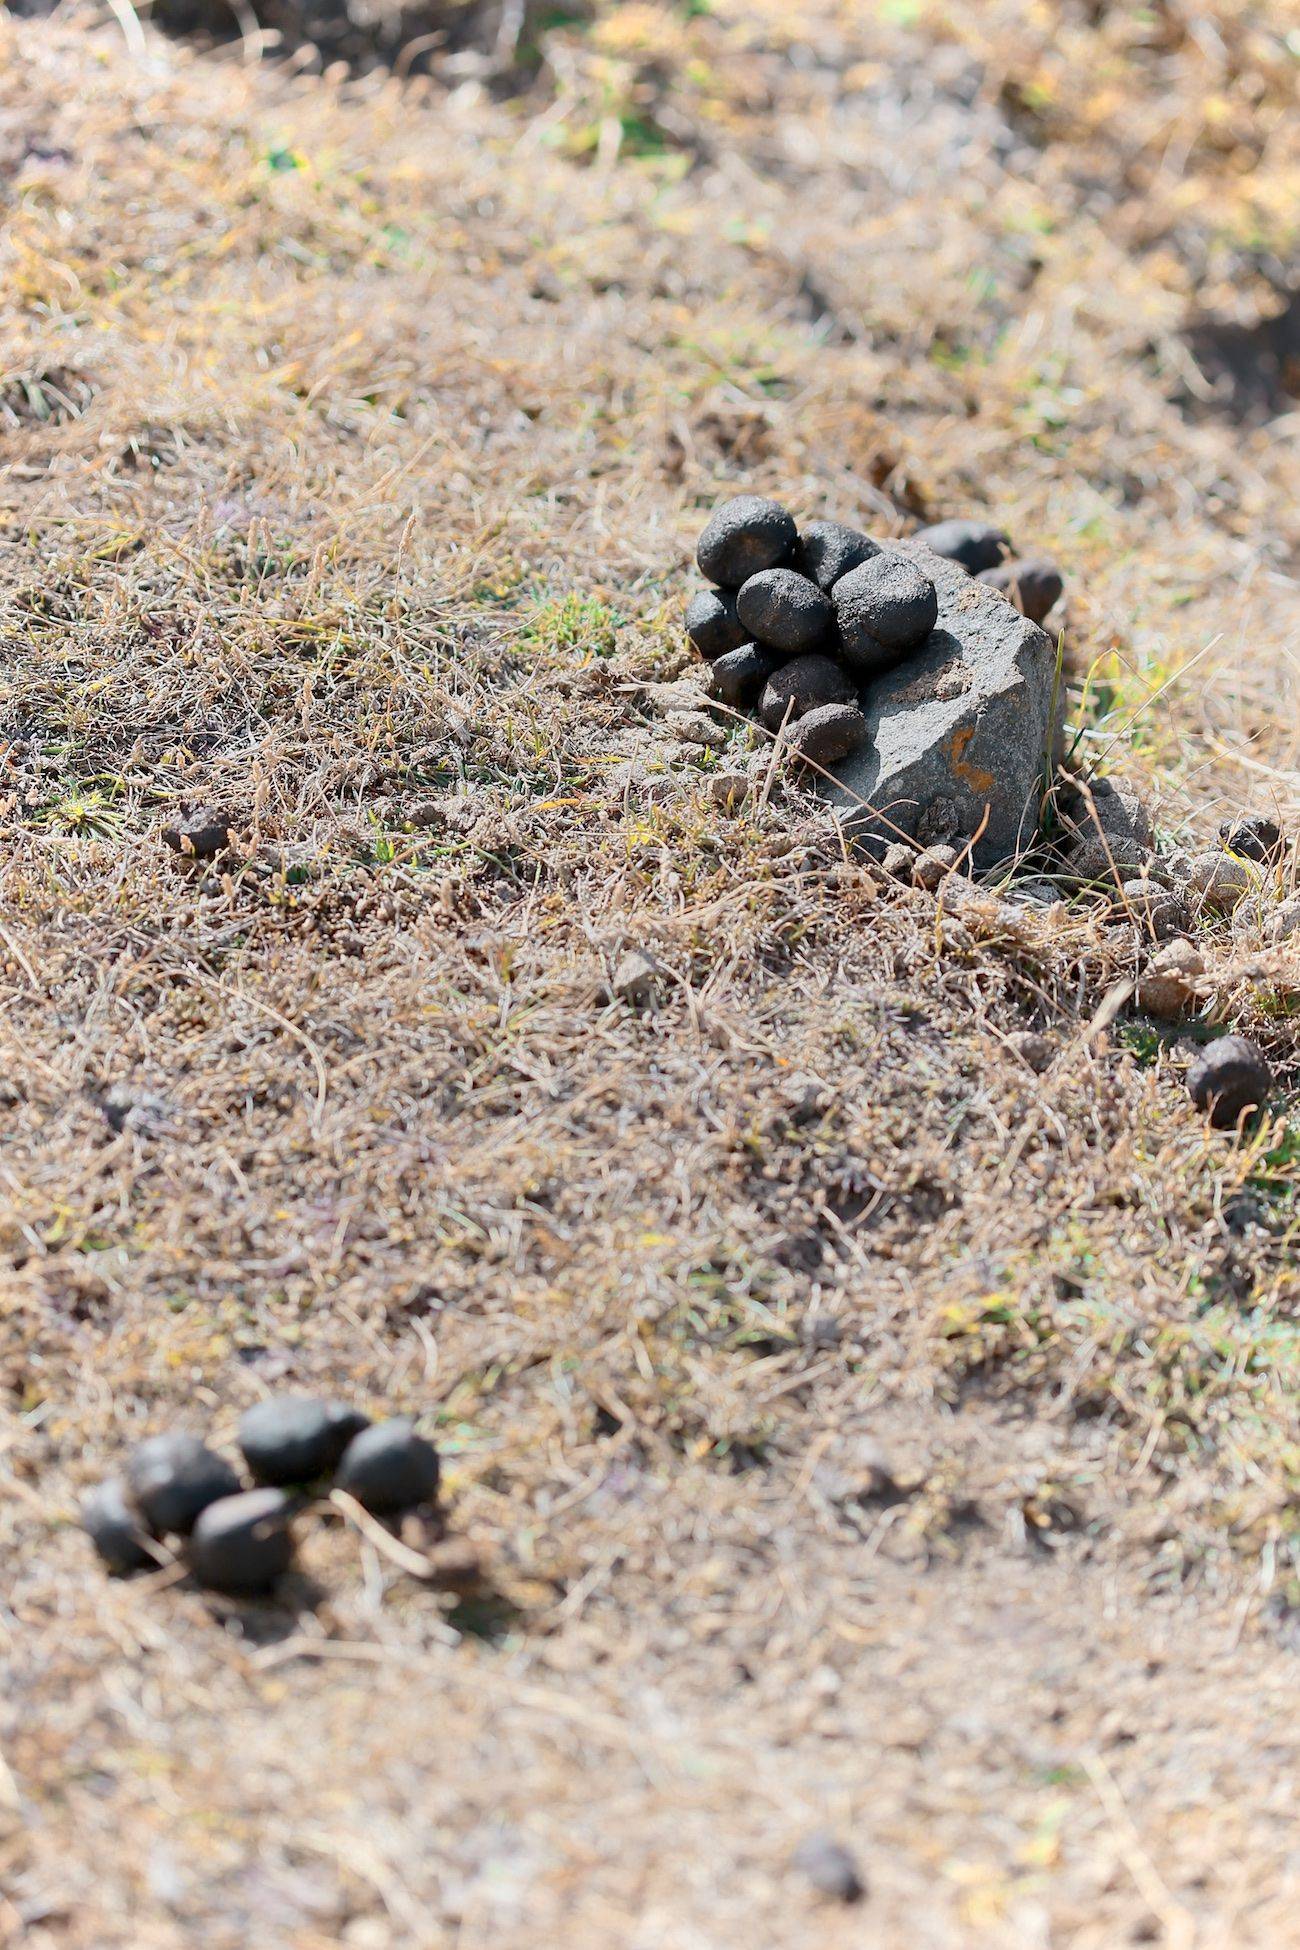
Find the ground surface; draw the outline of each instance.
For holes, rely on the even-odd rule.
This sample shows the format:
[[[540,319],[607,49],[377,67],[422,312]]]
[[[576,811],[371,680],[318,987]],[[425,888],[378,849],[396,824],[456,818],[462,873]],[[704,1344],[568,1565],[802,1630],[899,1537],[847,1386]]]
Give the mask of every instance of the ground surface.
[[[1086,894],[1051,921],[965,923],[844,861],[815,802],[778,784],[729,805],[712,780],[753,762],[744,731],[719,753],[675,735],[681,606],[701,510],[739,484],[899,534],[920,516],[988,509],[1070,571],[1067,661],[1083,754],[1144,785],[1167,836],[1195,838],[1244,802],[1295,818],[1300,484],[1290,372],[1232,362],[1285,303],[1300,185],[1296,38],[1283,8],[812,7],[620,8],[423,84],[275,71],[250,42],[218,56],[82,17],[0,25],[3,844],[0,943],[3,995],[0,1934],[39,1946],[630,1945],[1297,1943],[1296,1331],[1295,955],[1207,927],[1207,1016],[1258,1032],[1283,1079],[1272,1120],[1243,1142],[1206,1132],[1180,1085],[1189,1043],[1107,1003],[1137,947]],[[242,1406],[286,1382],[419,1413],[446,1454],[450,1519],[480,1542],[493,1589],[455,1610],[338,1522],[314,1519],[283,1604],[227,1607],[170,1578],[106,1581],[74,1524],[79,1495],[138,1435],[182,1417],[227,1437]],[[792,1848],[820,1828],[855,1848],[871,1887],[862,1907],[828,1907],[788,1867]],[[241,845],[217,870],[184,866],[160,842],[178,807],[228,811]],[[646,1012],[609,998],[610,970],[630,946],[652,948],[669,978]],[[1037,1077],[1007,1042],[1031,1027],[1056,1051]]]

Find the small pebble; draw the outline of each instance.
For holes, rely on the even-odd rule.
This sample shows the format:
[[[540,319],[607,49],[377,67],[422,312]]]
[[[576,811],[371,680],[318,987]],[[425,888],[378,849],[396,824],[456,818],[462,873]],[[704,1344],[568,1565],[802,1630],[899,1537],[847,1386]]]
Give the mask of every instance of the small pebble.
[[[696,593],[687,607],[685,622],[688,635],[702,658],[711,662],[742,645],[746,639],[746,634],[737,617],[735,595],[728,591],[712,589]]]
[[[1208,850],[1194,856],[1187,869],[1186,884],[1190,893],[1203,907],[1216,914],[1229,914],[1256,886],[1256,876],[1249,865],[1228,852]]]
[[[209,1505],[197,1519],[186,1552],[192,1574],[206,1588],[232,1596],[261,1594],[269,1590],[292,1564],[293,1542],[289,1524],[292,1505],[288,1496],[279,1488],[261,1488],[225,1497]]]
[[[146,1439],[133,1450],[126,1467],[126,1486],[130,1500],[152,1534],[188,1534],[207,1505],[241,1490],[240,1480],[229,1463],[192,1434],[175,1430]]]
[[[1014,1033],[1008,1037],[1008,1048],[1035,1073],[1041,1073],[1049,1066],[1055,1053],[1053,1046],[1047,1038],[1035,1032],[1026,1031]]]
[[[1284,850],[1283,835],[1277,823],[1264,814],[1248,814],[1240,818],[1222,822],[1219,828],[1219,837],[1226,851],[1259,864],[1274,864],[1281,856]]]
[[[768,678],[781,666],[783,658],[754,643],[747,643],[719,657],[710,667],[704,686],[710,698],[734,709],[749,709],[755,704]]]
[[[810,523],[799,534],[798,563],[803,573],[817,583],[828,594],[841,577],[879,553],[879,545],[859,531],[832,520]]]
[[[1136,998],[1139,1007],[1162,1020],[1175,1021],[1193,1011],[1199,1002],[1199,990],[1206,972],[1203,956],[1189,941],[1174,938],[1153,956],[1137,983]]]
[[[790,569],[776,568],[756,573],[741,586],[736,598],[737,613],[748,637],[767,647],[793,655],[811,650],[825,639],[834,617],[830,599],[812,580]]]
[[[766,683],[759,702],[759,718],[769,731],[778,731],[786,721],[792,721],[825,704],[857,704],[857,687],[841,668],[828,657],[812,654],[785,663]]]
[[[1294,898],[1281,903],[1273,910],[1264,923],[1264,931],[1268,942],[1276,944],[1287,940],[1300,929],[1300,899]]]
[[[1187,1087],[1195,1105],[1209,1114],[1211,1123],[1218,1128],[1235,1128],[1245,1113],[1260,1108],[1266,1102],[1273,1080],[1268,1063],[1254,1044],[1242,1035],[1228,1034],[1210,1043],[1192,1065],[1187,1075]]]
[[[859,672],[873,672],[899,662],[905,654],[919,646],[934,628],[938,612],[936,587],[915,563],[900,555],[883,552],[840,579],[832,596],[845,659]]]
[[[956,870],[960,856],[957,849],[948,844],[936,844],[925,849],[913,857],[911,870],[913,881],[917,886],[930,891],[936,890],[946,878]]]
[[[754,575],[782,563],[792,553],[798,537],[793,517],[776,502],[749,494],[728,500],[714,511],[701,534],[697,552],[698,566],[709,581],[727,588],[737,588]]]
[[[955,518],[919,530],[914,538],[941,556],[958,562],[974,576],[998,566],[1011,549],[1010,539],[1004,532],[985,522]]]
[[[663,987],[664,973],[662,966],[653,955],[641,950],[629,950],[621,958],[611,979],[610,988],[614,997],[635,1008],[645,1007],[657,997]]]
[[[204,861],[215,859],[228,849],[232,840],[233,829],[229,818],[204,808],[184,816],[163,829],[163,841],[168,848],[186,858]]]
[[[399,1417],[371,1426],[355,1437],[345,1452],[336,1477],[338,1487],[355,1497],[366,1509],[377,1515],[394,1514],[436,1498],[440,1472],[439,1458],[433,1445],[415,1431],[411,1418]]]
[[[1137,879],[1125,882],[1121,890],[1123,911],[1130,915],[1144,931],[1159,942],[1187,933],[1192,924],[1191,911],[1182,896],[1149,880]]]
[[[867,735],[867,721],[855,704],[824,704],[806,713],[786,731],[785,737],[790,750],[798,759],[823,767],[828,767],[845,758],[861,744]]]
[[[1009,561],[982,572],[978,579],[1003,593],[1029,620],[1041,624],[1059,600],[1064,591],[1064,579],[1056,564],[1045,558],[1028,558]]]
[[[332,1472],[351,1439],[369,1424],[366,1416],[335,1403],[303,1395],[288,1395],[268,1398],[247,1409],[239,1421],[237,1440],[256,1484],[276,1486],[306,1483]]]
[[[124,1484],[114,1477],[98,1485],[86,1498],[81,1508],[81,1522],[100,1557],[112,1573],[119,1574],[157,1567],[157,1560],[151,1552],[144,1534],[126,1500]]]
[[[916,857],[916,849],[902,842],[895,842],[886,847],[881,863],[883,871],[890,878],[910,883],[913,862]]]
[[[817,1893],[831,1900],[853,1905],[862,1900],[866,1892],[865,1882],[854,1856],[846,1847],[827,1834],[818,1833],[809,1837],[798,1846],[792,1858],[792,1864],[811,1884]]]
[[[682,744],[715,750],[723,748],[727,741],[727,730],[703,711],[683,710],[669,710],[662,721],[669,734]]]

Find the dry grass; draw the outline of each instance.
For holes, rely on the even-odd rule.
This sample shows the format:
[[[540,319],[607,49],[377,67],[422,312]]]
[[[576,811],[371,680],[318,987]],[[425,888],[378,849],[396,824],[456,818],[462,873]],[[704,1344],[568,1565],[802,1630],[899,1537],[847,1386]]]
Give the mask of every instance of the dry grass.
[[[1244,801],[1297,815],[1295,418],[1241,425],[1212,406],[1180,336],[1198,309],[1246,308],[1296,241],[1295,56],[1281,8],[1025,9],[995,5],[818,9],[613,7],[547,38],[530,92],[495,107],[465,64],[441,84],[321,80],[157,41],[133,62],[117,23],[0,24],[0,151],[11,170],[0,351],[3,1097],[4,1699],[0,1714],[0,1933],[33,1946],[622,1944],[692,1950],[755,1934],[782,1945],[1295,1942],[1291,1817],[1297,1342],[1294,955],[1206,923],[1207,1021],[1181,1037],[1104,1003],[1136,969],[1137,943],[1093,896],[1038,918],[887,887],[842,856],[814,799],[780,786],[727,803],[715,776],[756,766],[744,729],[713,751],[679,741],[680,609],[699,511],[738,482],[898,533],[919,516],[988,507],[1071,572],[1067,652],[1084,751],[1144,784],[1170,837],[1198,836]],[[323,1514],[284,1605],[230,1610],[173,1581],[106,1583],[73,1524],[77,1496],[140,1433],[182,1415],[227,1436],[241,1407],[285,1380],[419,1413],[447,1455],[451,1516],[484,1546],[494,1590],[456,1610]],[[1273,1122],[1240,1142],[1205,1131],[1180,1087],[1191,1041],[1216,1019],[1263,1035],[1284,1079]],[[784,1867],[814,1826],[851,1837],[872,1881],[867,1911],[828,1915]],[[229,868],[187,867],[159,839],[177,808],[226,812],[241,836]],[[667,965],[666,993],[643,1014],[608,997],[610,969],[635,944]],[[1007,1040],[1031,1026],[1058,1052],[1035,1077]]]

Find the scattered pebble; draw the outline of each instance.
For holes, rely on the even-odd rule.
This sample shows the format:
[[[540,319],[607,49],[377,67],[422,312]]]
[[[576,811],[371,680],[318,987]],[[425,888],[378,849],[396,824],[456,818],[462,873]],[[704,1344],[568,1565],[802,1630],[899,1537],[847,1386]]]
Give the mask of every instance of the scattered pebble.
[[[936,890],[957,868],[960,856],[957,849],[947,844],[936,844],[913,856],[911,867],[913,881],[918,887],[931,891]]]
[[[835,616],[830,599],[812,580],[790,569],[776,568],[757,573],[743,584],[736,597],[737,614],[747,636],[761,645],[793,655],[812,650],[824,640]]]
[[[645,1007],[658,996],[663,984],[664,972],[662,966],[654,956],[642,950],[629,950],[622,957],[616,967],[610,983],[611,992],[615,998],[635,1008]]]
[[[293,1505],[282,1489],[266,1487],[227,1496],[208,1505],[196,1520],[187,1549],[188,1564],[199,1583],[212,1590],[235,1597],[267,1592],[292,1564],[293,1544],[289,1521]]]
[[[781,665],[781,658],[755,643],[748,642],[721,655],[711,665],[704,685],[711,699],[735,709],[748,709],[755,705],[767,680]]]
[[[241,1489],[239,1480],[231,1465],[194,1435],[175,1430],[146,1439],[131,1453],[126,1466],[126,1487],[130,1501],[149,1531],[157,1536],[171,1533],[187,1535],[206,1506]]]
[[[357,1499],[367,1510],[377,1515],[396,1514],[436,1498],[440,1473],[439,1457],[432,1444],[416,1432],[411,1418],[399,1417],[367,1427],[352,1440],[342,1458],[336,1479],[338,1487]]]
[[[81,1508],[81,1522],[99,1555],[110,1571],[120,1574],[156,1567],[157,1560],[150,1551],[147,1539],[127,1501],[124,1485],[120,1479],[112,1478],[98,1485],[86,1498]]]
[[[810,1883],[817,1892],[828,1899],[846,1904],[854,1904],[862,1900],[866,1892],[866,1884],[855,1857],[844,1845],[825,1833],[816,1833],[805,1839],[794,1852],[791,1863]]]
[[[727,741],[727,731],[703,711],[676,710],[665,713],[664,727],[681,743],[707,749],[720,750]]]
[[[1275,821],[1263,814],[1251,813],[1236,819],[1225,820],[1219,827],[1219,837],[1226,851],[1239,857],[1260,864],[1275,864],[1285,851],[1282,831]]]
[[[1197,1108],[1208,1113],[1211,1123],[1218,1128],[1235,1128],[1244,1115],[1263,1106],[1271,1089],[1273,1080],[1269,1065],[1259,1050],[1247,1037],[1229,1033],[1210,1043],[1192,1065],[1187,1077],[1188,1090]]]
[[[960,563],[973,575],[978,575],[999,565],[1011,549],[1010,539],[1004,532],[985,522],[954,518],[920,529],[915,538],[938,554]]]
[[[229,849],[233,839],[233,826],[228,818],[206,807],[183,816],[163,829],[163,841],[167,847],[186,858],[202,861],[213,860]]]
[[[1027,1067],[1036,1073],[1042,1073],[1052,1062],[1055,1052],[1053,1046],[1047,1038],[1037,1032],[1024,1031],[1011,1034],[1007,1039],[1007,1046]]]
[[[800,533],[798,560],[802,572],[816,582],[820,589],[829,593],[839,579],[880,552],[879,545],[858,530],[833,521],[819,521],[807,525]]]
[[[915,563],[902,555],[882,552],[838,580],[832,596],[844,657],[858,672],[871,673],[895,664],[924,641],[937,621],[938,601],[934,584]]]
[[[1300,899],[1293,898],[1279,904],[1265,920],[1264,930],[1268,942],[1276,944],[1286,940],[1300,929]]]
[[[1192,924],[1192,915],[1187,903],[1179,893],[1146,879],[1136,879],[1125,882],[1121,891],[1124,908],[1147,934],[1160,942],[1187,933]]]
[[[711,662],[744,644],[747,634],[738,619],[735,594],[725,590],[709,589],[698,592],[692,599],[686,611],[686,629],[691,641],[704,659]]]
[[[819,706],[806,713],[788,728],[785,737],[791,752],[799,759],[827,768],[845,757],[862,743],[867,733],[866,720],[855,704],[832,703]]]
[[[759,716],[765,727],[772,732],[779,731],[784,723],[826,704],[857,703],[856,688],[844,671],[827,656],[811,654],[785,663],[766,683],[759,702]]]
[[[368,1425],[367,1417],[342,1405],[303,1395],[273,1396],[250,1407],[240,1419],[237,1440],[256,1485],[282,1486],[307,1483],[332,1472],[352,1438]]]
[[[1153,956],[1137,983],[1136,998],[1139,1007],[1161,1020],[1174,1021],[1194,1011],[1198,1005],[1200,987],[1205,977],[1205,962],[1199,951],[1189,941],[1176,939],[1169,942]]]
[[[1186,883],[1189,891],[1203,907],[1216,914],[1229,914],[1255,888],[1256,879],[1250,867],[1242,860],[1227,852],[1209,850],[1194,856],[1188,865]]]
[[[913,862],[916,857],[916,849],[902,842],[896,842],[889,845],[885,850],[881,860],[882,869],[888,877],[910,883]]]
[[[1064,579],[1056,564],[1045,558],[1029,558],[1005,562],[981,572],[979,579],[1007,596],[1014,606],[1032,621],[1041,624],[1058,602],[1064,590]]]
[[[748,494],[727,500],[713,512],[701,535],[696,555],[699,568],[708,580],[725,588],[738,588],[753,575],[781,564],[793,552],[797,538],[795,523],[787,511],[774,501]]]

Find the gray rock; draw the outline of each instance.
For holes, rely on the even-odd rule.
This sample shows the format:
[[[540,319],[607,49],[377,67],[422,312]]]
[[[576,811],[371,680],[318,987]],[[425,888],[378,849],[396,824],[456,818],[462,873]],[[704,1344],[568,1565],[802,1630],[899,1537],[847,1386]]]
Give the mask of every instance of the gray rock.
[[[754,643],[746,643],[720,656],[711,664],[705,683],[706,692],[711,699],[734,709],[748,710],[756,703],[768,678],[780,667],[783,660],[778,653],[773,653]]]
[[[846,757],[859,746],[866,735],[866,722],[856,705],[845,703],[830,703],[811,710],[790,726],[786,734],[786,742],[796,758],[826,768]]]
[[[1195,902],[1213,914],[1228,915],[1258,886],[1258,872],[1235,855],[1221,851],[1209,850],[1193,857],[1188,868],[1186,885]]]
[[[234,829],[230,818],[207,807],[186,814],[164,828],[162,837],[166,846],[186,859],[205,861],[215,859],[228,850],[233,840]]]
[[[303,1395],[272,1396],[247,1409],[239,1421],[237,1439],[255,1483],[276,1486],[307,1483],[332,1471],[351,1439],[368,1425],[368,1417],[339,1404]]]
[[[795,659],[781,667],[769,680],[763,691],[759,705],[759,716],[765,727],[773,732],[824,704],[857,703],[856,687],[843,670],[828,657],[812,654]]]
[[[1133,876],[1125,871],[1149,866],[1155,833],[1144,804],[1132,789],[1107,777],[1075,785],[1062,794],[1061,809],[1066,832],[1065,847],[1071,871],[1081,879],[1121,881]]]
[[[232,1467],[194,1435],[176,1430],[146,1439],[132,1452],[126,1467],[126,1485],[130,1501],[148,1529],[156,1535],[171,1533],[188,1534],[203,1509],[216,1500],[240,1491],[241,1485]]]
[[[925,848],[914,859],[912,865],[912,877],[916,886],[934,892],[957,869],[960,856],[957,849],[950,845],[940,843]]]
[[[688,605],[685,618],[687,633],[702,658],[711,662],[742,645],[746,640],[746,632],[738,620],[735,595],[727,590],[712,589],[698,592]]]
[[[1008,859],[1035,835],[1049,737],[1056,657],[1049,637],[954,563],[906,541],[896,547],[913,558],[935,585],[939,607],[936,628],[907,662],[868,683],[861,699],[869,736],[859,749],[835,768],[835,783],[822,788],[836,809],[847,836],[877,854],[898,838],[919,839],[922,844],[971,838],[979,831],[972,864],[981,869]]]
[[[840,578],[879,553],[879,545],[861,532],[837,522],[823,521],[809,524],[800,532],[797,561],[802,572],[816,582],[822,590],[829,593]]]
[[[261,1488],[225,1497],[207,1506],[196,1521],[187,1549],[188,1564],[196,1579],[207,1588],[231,1596],[260,1595],[270,1590],[292,1563],[293,1543],[290,1526],[292,1503],[281,1488]]]
[[[654,956],[642,950],[629,950],[621,958],[611,978],[610,989],[613,996],[633,1008],[645,1007],[656,998],[663,986],[665,970]]]
[[[865,1881],[855,1858],[845,1846],[826,1833],[815,1833],[799,1844],[792,1857],[792,1866],[805,1877],[817,1893],[830,1900],[850,1905],[861,1901],[866,1892]]]
[[[1063,594],[1065,580],[1056,564],[1045,558],[1026,558],[1006,562],[981,573],[980,580],[1006,596],[1016,608],[1036,622],[1042,623]]]
[[[882,552],[838,580],[832,597],[845,661],[861,675],[872,675],[896,662],[924,641],[937,621],[938,603],[935,585],[918,563],[896,551]]]
[[[977,575],[998,565],[1011,550],[1010,538],[1002,531],[983,521],[954,518],[920,529],[913,539],[936,554],[959,563],[970,574]]]
[[[1266,1060],[1250,1039],[1234,1034],[1228,1034],[1211,1043],[1191,1066],[1187,1078],[1188,1089],[1196,1106],[1209,1114],[1211,1123],[1218,1128],[1234,1128],[1245,1114],[1264,1105],[1272,1086],[1272,1073]]]
[[[724,502],[714,511],[700,537],[697,552],[698,565],[707,579],[726,588],[737,588],[755,574],[782,563],[792,553],[798,536],[793,518],[777,502],[746,494]]]
[[[834,614],[829,597],[810,579],[790,569],[776,568],[758,573],[743,584],[736,597],[738,615],[748,637],[764,646],[792,656],[812,650],[822,643],[832,625]]]
[[[127,1501],[123,1483],[115,1477],[100,1484],[86,1497],[81,1510],[81,1523],[102,1560],[111,1572],[122,1575],[139,1570],[157,1567],[157,1560],[149,1549],[148,1542]]]
[[[1125,882],[1121,890],[1123,908],[1145,932],[1159,942],[1187,933],[1192,924],[1191,910],[1182,896],[1147,879],[1135,879]]]
[[[338,1487],[355,1497],[370,1512],[382,1515],[396,1514],[437,1497],[440,1473],[439,1459],[434,1446],[416,1432],[410,1418],[399,1417],[372,1426],[356,1436],[343,1455],[337,1478]]]

